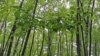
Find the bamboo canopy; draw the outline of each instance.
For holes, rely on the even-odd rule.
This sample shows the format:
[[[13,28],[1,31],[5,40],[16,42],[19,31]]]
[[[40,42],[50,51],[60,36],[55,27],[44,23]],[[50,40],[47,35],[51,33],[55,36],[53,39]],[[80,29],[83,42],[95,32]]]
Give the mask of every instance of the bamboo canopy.
[[[100,18],[100,0],[0,0],[0,56],[100,56]]]

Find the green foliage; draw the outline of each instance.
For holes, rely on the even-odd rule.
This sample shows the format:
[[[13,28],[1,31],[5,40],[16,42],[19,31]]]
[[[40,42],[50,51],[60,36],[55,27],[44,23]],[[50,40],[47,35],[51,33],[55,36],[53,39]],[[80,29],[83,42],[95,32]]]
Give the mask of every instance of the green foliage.
[[[99,0],[96,0],[95,8],[93,8],[93,13],[92,10],[92,6],[93,0],[88,1],[89,0],[80,0],[79,3],[79,8],[76,0],[67,0],[69,1],[63,0],[38,0],[38,1],[35,13],[34,12],[36,1],[37,0],[23,0],[22,8],[19,7],[22,0],[0,0],[0,44],[4,45],[4,48],[9,46],[11,37],[13,37],[13,43],[11,49],[11,56],[13,56],[14,48],[14,47],[17,42],[18,37],[20,36],[20,40],[18,42],[18,47],[17,45],[15,56],[22,53],[18,53],[20,49],[22,51],[23,48],[22,48],[21,49],[22,40],[26,41],[25,40],[28,34],[29,34],[29,40],[27,46],[26,52],[26,56],[29,56],[30,50],[31,45],[32,47],[32,49],[31,56],[35,56],[40,54],[40,51],[43,43],[43,48],[41,56],[46,56],[48,53],[48,48],[50,45],[50,49],[49,51],[51,51],[52,55],[53,56],[58,55],[56,54],[61,54],[61,56],[71,56],[70,52],[72,52],[73,56],[78,52],[74,49],[78,48],[75,45],[76,45],[77,38],[76,34],[78,34],[79,34],[80,42],[82,48],[80,49],[83,50],[83,42],[88,42],[84,44],[90,43],[90,38],[89,40],[90,35],[88,34],[92,33],[92,42],[93,46],[95,42],[96,41],[100,42],[100,22],[99,24],[100,18],[100,6],[99,8],[100,3]],[[92,20],[92,30],[90,30],[90,20]],[[69,3],[69,9],[65,7],[68,6],[68,5],[64,5],[68,3]],[[79,27],[79,32],[77,33],[77,27]],[[15,26],[15,31],[13,31],[13,26]],[[31,29],[30,33],[29,33],[28,29]],[[80,51],[82,55],[83,54],[85,53]],[[4,44],[6,41],[8,45]],[[88,22],[88,28],[87,25],[87,20]],[[82,36],[85,40],[83,41]],[[7,51],[4,51],[4,55],[6,52]],[[76,43],[74,44],[72,46],[72,43]],[[44,43],[43,40],[43,36],[44,38]],[[33,44],[32,46],[32,42],[33,40]],[[6,38],[5,39],[5,40],[2,39]],[[8,51],[7,47],[5,50],[7,49]],[[73,52],[72,49],[71,48],[73,48]],[[91,1],[91,3],[89,2]],[[91,15],[92,13],[92,17]],[[82,34],[83,32],[83,36]],[[7,41],[8,39],[8,43]],[[25,44],[25,42],[23,43]],[[1,49],[1,45],[0,47]],[[98,52],[99,50],[96,52]],[[3,23],[5,24],[2,24]],[[90,32],[91,31],[93,32]],[[22,46],[23,47],[23,44]]]

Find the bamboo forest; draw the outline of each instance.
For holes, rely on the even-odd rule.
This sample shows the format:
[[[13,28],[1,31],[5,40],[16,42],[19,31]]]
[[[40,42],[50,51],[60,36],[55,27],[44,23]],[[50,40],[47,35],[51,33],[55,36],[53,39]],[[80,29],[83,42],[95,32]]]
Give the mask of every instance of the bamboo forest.
[[[100,56],[100,0],[0,0],[0,56]]]

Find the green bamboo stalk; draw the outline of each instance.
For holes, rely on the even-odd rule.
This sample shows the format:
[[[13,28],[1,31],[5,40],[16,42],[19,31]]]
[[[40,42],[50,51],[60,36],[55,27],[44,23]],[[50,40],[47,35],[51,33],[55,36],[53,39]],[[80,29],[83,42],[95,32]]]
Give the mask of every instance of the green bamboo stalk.
[[[34,42],[35,32],[35,28],[34,28],[32,40],[31,48],[30,49],[29,56],[31,56],[32,50],[33,45],[34,47]]]
[[[13,56],[15,56],[15,54],[17,50],[18,44],[21,37],[21,33],[20,32],[18,39],[17,37],[17,41],[16,41],[13,53]]]
[[[29,37],[32,27],[33,26],[29,26],[29,27],[26,37],[25,42],[23,48],[21,55],[22,56],[26,55],[24,54],[26,50],[26,48],[28,41]],[[33,12],[33,14],[32,18],[34,19],[35,17],[36,7],[37,9],[38,0],[36,0],[35,5]]]
[[[8,38],[7,45],[9,43],[8,49],[7,52],[7,56],[10,56],[12,47],[14,36],[14,35],[16,28],[17,17],[18,18],[17,16],[15,20],[12,28],[10,34]],[[23,5],[24,0],[22,0],[22,2],[20,4],[19,8],[22,8],[22,3]],[[20,12],[20,9],[19,10]]]
[[[81,45],[80,41],[79,28],[79,24],[80,16],[79,18],[80,13],[79,15],[80,11],[79,13],[80,9],[79,4],[80,6],[79,0],[77,0],[77,16],[76,17],[78,22],[76,26],[76,39],[77,51],[77,56],[81,56],[81,47],[80,49]]]
[[[47,56],[52,56],[51,49],[51,37],[50,36],[51,32],[52,31],[48,30],[48,47],[47,52]]]
[[[43,26],[43,35],[42,44],[39,55],[37,56],[41,56],[43,51],[43,45],[44,43],[45,31]]]
[[[71,56],[73,56],[73,33],[71,33]]]

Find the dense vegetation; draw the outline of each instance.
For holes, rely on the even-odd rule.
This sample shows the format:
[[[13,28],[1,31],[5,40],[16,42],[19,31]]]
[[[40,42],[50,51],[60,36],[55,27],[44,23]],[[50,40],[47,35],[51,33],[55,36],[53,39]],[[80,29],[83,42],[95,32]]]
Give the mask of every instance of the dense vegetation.
[[[100,56],[100,18],[100,0],[0,0],[0,56]]]

